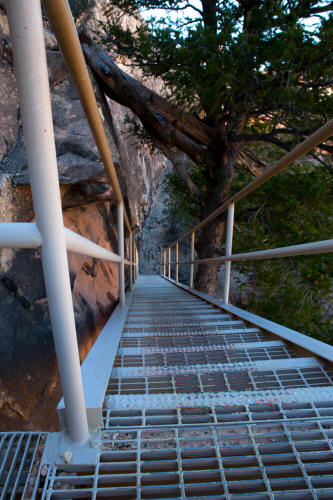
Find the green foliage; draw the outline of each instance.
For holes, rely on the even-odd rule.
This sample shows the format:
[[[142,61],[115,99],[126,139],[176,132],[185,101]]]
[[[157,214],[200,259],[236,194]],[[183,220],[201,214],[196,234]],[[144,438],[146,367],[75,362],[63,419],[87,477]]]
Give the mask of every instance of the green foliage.
[[[333,177],[324,167],[304,164],[295,166],[270,181],[261,188],[236,205],[236,219],[233,248],[235,253],[267,249],[332,238],[333,208]],[[333,323],[332,310],[329,317],[328,310],[332,301],[333,254],[320,255],[252,261],[232,264],[237,268],[253,277],[254,293],[248,305],[249,310],[277,322],[329,343],[333,343]],[[236,179],[233,189],[237,190],[241,185],[249,180],[241,176]]]
[[[191,193],[185,182],[176,173],[172,172],[166,175],[165,182],[165,190],[170,194],[168,209],[172,222],[172,227],[178,223],[185,227],[190,226],[197,221],[200,216],[201,208],[200,202],[195,194]],[[202,168],[193,164],[191,165],[190,178],[195,184],[201,186],[201,189],[204,190],[204,181]]]
[[[197,141],[205,171],[192,169],[191,179],[201,192],[200,198],[193,195],[185,182],[174,174],[169,175],[166,182],[170,194],[169,211],[184,224],[192,224],[211,203],[221,203],[216,193],[227,193],[229,178],[234,177],[233,190],[250,181],[250,175],[238,172],[233,176],[235,159],[230,152],[235,142],[242,148],[245,142],[259,150],[258,141],[271,143],[281,148],[263,152],[274,161],[330,118],[333,110],[333,26],[332,3],[320,0],[254,0],[244,1],[224,0],[109,0],[106,23],[102,24],[102,38],[106,47],[126,56],[129,65],[139,67],[144,76],[160,77],[164,85],[164,95],[182,110],[190,113],[206,125],[214,137],[206,142],[186,132],[186,148],[171,142],[169,146],[184,152],[191,158],[188,143]],[[246,251],[277,247],[330,238],[333,211],[332,178],[324,166],[302,165],[288,170],[236,206],[235,251]],[[329,330],[330,320],[325,317],[325,309],[331,300],[329,275],[332,270],[332,255],[253,262],[240,265],[243,270],[255,276],[255,293],[249,305],[249,309],[295,329],[331,341]],[[136,15],[141,9],[152,12],[148,22],[138,24],[132,32],[122,20],[123,14]]]
[[[74,20],[78,19],[83,12],[86,12],[90,10],[95,4],[95,0],[69,0],[69,4],[71,9]]]
[[[308,128],[316,127],[326,120],[332,110],[332,95],[329,91],[329,83],[333,76],[333,18],[331,14],[317,16],[317,12],[326,2],[309,0],[273,2],[269,0],[250,2],[219,1],[213,2],[203,1],[199,2],[162,0],[111,0],[107,10],[108,22],[103,24],[104,43],[122,54],[129,56],[129,64],[139,66],[144,74],[162,77],[173,101],[207,120],[224,116],[232,129],[234,119],[242,113],[266,116],[258,127],[268,129],[274,123],[282,123],[286,127],[304,128],[304,118]],[[133,33],[129,28],[123,29],[121,23],[122,13],[133,14],[141,10],[149,10],[151,16],[148,23],[139,25]],[[258,126],[252,120],[247,123],[249,131]],[[211,8],[214,12],[210,16],[204,11]],[[309,19],[313,23],[309,30]]]
[[[303,163],[294,166],[283,172],[236,205],[233,249],[234,253],[253,251],[299,244],[332,238],[333,212],[333,177],[325,167],[311,163]],[[254,292],[247,307],[250,311],[328,343],[333,343],[333,319],[331,307],[332,297],[333,254],[325,254],[232,263],[232,266],[251,278],[251,286]],[[175,221],[189,227],[197,222],[200,211],[200,204],[176,174],[168,174],[166,182],[166,189],[170,196],[168,209],[174,225]],[[251,176],[241,171],[234,179],[231,191],[236,192],[251,181]],[[240,288],[247,283],[239,283]]]

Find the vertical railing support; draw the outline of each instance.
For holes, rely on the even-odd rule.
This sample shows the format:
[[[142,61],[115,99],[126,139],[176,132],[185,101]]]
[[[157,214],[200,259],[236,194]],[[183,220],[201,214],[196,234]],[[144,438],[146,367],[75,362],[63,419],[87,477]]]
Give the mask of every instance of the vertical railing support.
[[[163,275],[166,276],[166,251],[164,251],[163,254]]]
[[[135,244],[133,239],[133,282],[134,284],[136,280],[135,267]]]
[[[160,252],[160,266],[159,271],[160,269],[160,275],[162,275],[162,252]]]
[[[133,286],[135,283],[135,246],[134,239],[132,239],[132,274]]]
[[[117,203],[117,214],[118,236],[118,253],[122,260],[118,265],[119,272],[118,276],[119,284],[119,302],[121,307],[125,307],[125,283],[124,260],[124,203]]]
[[[129,249],[130,273],[129,282],[130,290],[132,290],[133,286],[133,246],[132,242],[133,242],[132,232],[130,232],[129,237]]]
[[[178,273],[179,275],[179,267],[178,263],[179,257],[179,242],[176,242],[175,254],[176,268],[175,276],[175,280],[177,283],[179,279]]]
[[[171,276],[171,247],[169,247],[168,250],[168,277],[170,280]]]
[[[30,181],[37,225],[42,237],[41,258],[59,370],[66,411],[66,421],[70,437],[74,442],[83,443],[89,439],[89,434],[82,382],[70,282],[61,204],[53,126],[42,17],[40,0],[7,0],[7,11],[19,94],[25,144],[28,161]]]
[[[139,257],[138,250],[136,247],[136,279],[138,278],[139,270]]]
[[[228,206],[227,226],[226,245],[226,256],[229,257],[232,253],[233,230],[234,222],[234,205],[233,203]],[[227,304],[229,301],[230,279],[231,269],[231,261],[226,261],[224,267],[224,285],[223,302]]]
[[[195,234],[193,231],[191,234],[191,251],[190,258],[191,262],[190,267],[190,288],[193,288],[194,282],[194,264],[192,263],[194,260],[194,252],[195,238]]]

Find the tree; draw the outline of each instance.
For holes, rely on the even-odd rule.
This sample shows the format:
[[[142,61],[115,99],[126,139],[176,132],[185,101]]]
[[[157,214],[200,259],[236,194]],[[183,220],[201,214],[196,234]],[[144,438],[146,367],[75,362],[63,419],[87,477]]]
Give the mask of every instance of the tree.
[[[331,238],[333,218],[333,175],[324,165],[304,160],[266,183],[260,190],[252,193],[237,204],[237,221],[234,234],[234,244],[238,252],[252,251],[274,247],[281,247],[311,241],[323,240]],[[239,286],[244,288],[244,293],[233,299],[240,300],[240,307],[246,306],[251,312],[330,344],[333,344],[333,317],[332,292],[333,253],[327,254],[256,261],[233,262],[232,269],[242,271],[250,280],[250,284],[239,281]],[[241,172],[235,180],[232,191],[249,181],[249,174]]]
[[[333,4],[325,1],[301,0],[183,0],[110,0],[101,39],[105,49],[115,51],[131,66],[139,68],[145,77],[159,77],[164,84],[163,92],[159,95],[120,69],[106,50],[99,48],[85,32],[81,33],[81,40],[88,64],[97,76],[106,95],[131,109],[154,144],[170,159],[189,190],[196,198],[200,207],[200,218],[205,217],[228,198],[236,164],[257,175],[263,166],[252,146],[267,142],[285,152],[326,122],[332,113],[333,53]],[[196,247],[199,258],[220,256],[225,220],[224,214],[202,229]],[[217,265],[199,265],[195,283],[196,288],[214,294],[217,282]],[[122,27],[123,14],[136,15],[143,9],[153,9],[149,22],[139,23],[134,31]],[[191,162],[202,168],[200,183],[195,183],[189,166]],[[318,146],[317,153],[331,153],[333,149],[329,142]]]

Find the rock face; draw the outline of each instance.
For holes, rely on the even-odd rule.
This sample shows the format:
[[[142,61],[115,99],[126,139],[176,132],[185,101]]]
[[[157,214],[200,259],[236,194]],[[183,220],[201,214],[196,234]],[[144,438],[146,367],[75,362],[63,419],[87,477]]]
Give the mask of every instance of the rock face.
[[[160,252],[162,251],[181,236],[186,230],[183,224],[179,222],[173,211],[170,201],[170,196],[163,181],[165,177],[163,177],[159,190],[152,204],[150,212],[142,231],[139,243],[140,249],[140,272],[143,274],[160,274]],[[187,239],[179,243],[179,260],[189,260],[190,254],[190,241]],[[189,279],[189,266],[185,265],[179,265],[179,281],[188,285]],[[171,277],[175,280],[175,266],[171,266]],[[173,247],[171,255],[171,262],[175,258],[175,251]],[[168,173],[168,169],[165,174]]]
[[[164,181],[167,170],[164,175],[157,195],[155,197],[151,207],[150,212],[142,231],[140,241],[140,272],[144,274],[160,274],[160,252],[166,248],[190,229],[190,226],[185,226],[184,221],[181,221],[178,213],[175,213],[169,191],[166,187]],[[240,273],[237,269],[237,264],[231,267],[230,294],[229,301],[233,304],[245,308],[254,292],[254,287],[252,281],[253,276]],[[190,258],[190,236],[179,243],[179,261],[188,261]],[[224,276],[224,265],[222,264],[219,270],[219,277],[218,286],[215,297],[219,299],[223,298]],[[179,281],[184,284],[189,285],[189,265],[179,265]],[[171,277],[175,280],[175,265],[171,265]],[[173,246],[171,254],[171,261],[175,260],[175,251]],[[193,270],[196,272],[196,265]]]
[[[42,429],[53,430],[57,428],[56,405],[61,396],[39,251],[3,249],[0,253],[0,314],[2,325],[0,340],[0,429]],[[56,144],[64,221],[66,227],[117,253],[116,207],[112,190],[106,176],[80,103],[53,35],[45,24],[45,38],[48,60]],[[20,112],[5,10],[0,2],[0,222],[19,221],[34,221],[34,214],[20,116]],[[146,147],[136,148],[135,139],[123,134],[126,110],[117,104],[106,101],[94,85],[128,212],[134,226],[139,232],[150,209],[150,201],[158,189],[161,176],[166,166],[166,159],[160,155],[152,157]],[[118,300],[118,269],[116,265],[69,252],[69,264],[81,360],[85,357]],[[91,19],[98,19],[101,15],[100,2],[91,13]]]

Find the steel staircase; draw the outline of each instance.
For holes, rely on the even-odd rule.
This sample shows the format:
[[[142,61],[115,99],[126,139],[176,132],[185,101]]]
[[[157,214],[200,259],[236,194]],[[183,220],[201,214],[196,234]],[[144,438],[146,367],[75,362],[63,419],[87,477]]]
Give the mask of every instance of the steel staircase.
[[[133,296],[105,395],[104,422],[98,465],[89,467],[59,466],[51,469],[45,483],[43,498],[190,499],[274,500],[333,499],[333,369],[323,361],[278,338],[220,310],[157,276],[140,276]]]
[[[333,499],[333,347],[229,305],[231,262],[329,253],[333,251],[333,239],[234,254],[232,250],[235,204],[291,165],[319,144],[329,139],[333,132],[333,119],[327,122],[221,205],[161,253],[161,276],[138,276],[137,222],[126,212],[127,197],[123,198],[103,122],[67,0],[43,0],[43,5],[79,96],[117,204],[118,254],[64,227],[59,184],[41,5],[35,0],[7,0],[7,10],[36,222],[0,222],[0,248],[28,248],[40,251],[60,377],[64,396],[58,407],[62,431],[58,433],[0,432],[0,500],[37,499],[121,499],[282,500]],[[67,250],[118,264],[119,303],[81,367],[78,349]],[[195,241],[202,228],[227,211],[226,241],[219,256],[195,259]],[[224,263],[223,303],[194,291],[194,266]],[[189,287],[180,284],[178,273],[180,265],[189,266]],[[186,238],[190,239],[190,255],[185,257],[178,246]]]

